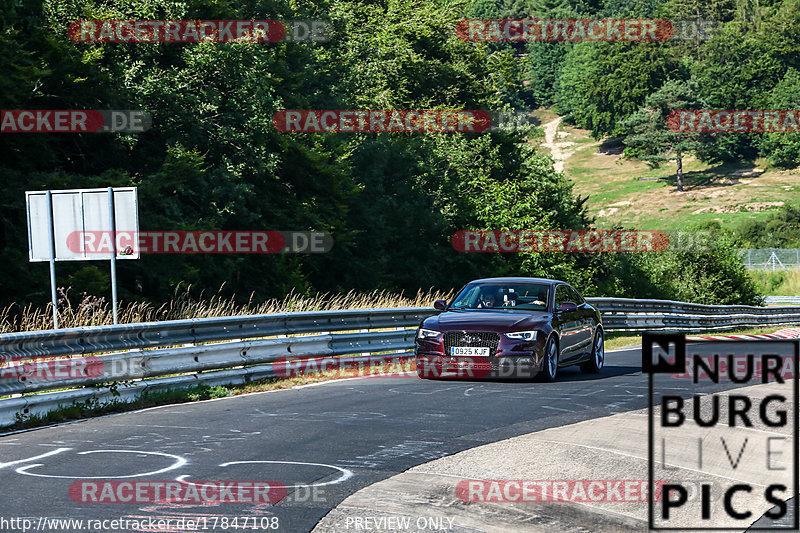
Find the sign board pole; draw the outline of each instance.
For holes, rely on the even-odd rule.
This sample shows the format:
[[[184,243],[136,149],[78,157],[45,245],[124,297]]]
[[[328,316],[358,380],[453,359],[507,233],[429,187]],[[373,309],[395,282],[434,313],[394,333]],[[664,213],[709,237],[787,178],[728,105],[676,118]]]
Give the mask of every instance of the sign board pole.
[[[49,259],[50,271],[51,293],[53,312],[53,329],[58,329],[57,298],[56,290],[55,259],[56,255],[55,250],[55,244],[52,195],[51,191],[47,191],[46,196],[46,204],[47,224],[49,236]]]
[[[55,261],[65,261],[110,260],[112,295],[111,300],[114,325],[119,323],[116,263],[117,259],[139,259],[139,252],[131,248],[130,252],[117,257],[118,250],[117,231],[121,229],[126,236],[129,231],[134,240],[138,234],[138,203],[136,187],[101,187],[103,188],[44,191],[25,191],[28,223],[29,262],[49,262],[51,271],[51,288],[53,304],[54,329],[58,328],[57,306],[58,302],[55,278]],[[105,248],[110,233],[112,246]]]
[[[110,259],[111,280],[112,300],[113,324],[118,324],[117,295],[116,262],[116,224],[115,217],[114,194],[113,187],[108,187],[109,222],[111,235],[112,251]]]

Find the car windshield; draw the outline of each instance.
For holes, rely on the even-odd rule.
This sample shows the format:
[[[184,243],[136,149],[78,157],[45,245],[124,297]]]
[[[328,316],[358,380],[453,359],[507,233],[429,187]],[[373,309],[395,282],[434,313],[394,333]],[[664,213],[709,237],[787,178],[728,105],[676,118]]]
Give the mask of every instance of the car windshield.
[[[517,310],[536,310],[545,311],[549,300],[550,284],[531,282],[475,282],[467,285],[457,296],[449,308],[454,309],[494,309]]]

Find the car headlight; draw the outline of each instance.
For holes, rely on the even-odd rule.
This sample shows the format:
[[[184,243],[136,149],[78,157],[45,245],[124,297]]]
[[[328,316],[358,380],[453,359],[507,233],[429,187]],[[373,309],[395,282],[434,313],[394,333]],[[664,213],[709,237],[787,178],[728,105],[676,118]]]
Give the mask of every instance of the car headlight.
[[[417,334],[417,339],[432,339],[437,337],[442,334],[438,331],[420,328]]]
[[[517,340],[528,341],[532,341],[536,340],[537,331],[525,331],[521,332],[517,332],[505,333],[505,336],[510,339]]]

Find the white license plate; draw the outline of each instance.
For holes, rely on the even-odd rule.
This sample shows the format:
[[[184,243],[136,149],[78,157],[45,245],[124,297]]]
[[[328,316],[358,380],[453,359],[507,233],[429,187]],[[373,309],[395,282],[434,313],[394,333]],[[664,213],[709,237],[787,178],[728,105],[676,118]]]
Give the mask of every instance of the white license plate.
[[[488,357],[490,348],[486,347],[451,347],[450,356],[477,356]]]

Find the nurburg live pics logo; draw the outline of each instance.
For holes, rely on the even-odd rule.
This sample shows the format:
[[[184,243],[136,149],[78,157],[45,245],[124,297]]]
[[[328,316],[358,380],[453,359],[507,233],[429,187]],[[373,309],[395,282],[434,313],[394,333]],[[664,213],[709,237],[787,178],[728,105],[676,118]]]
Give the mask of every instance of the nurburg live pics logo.
[[[648,478],[650,494],[667,469],[687,478],[663,484],[661,502],[648,501],[648,522],[651,530],[796,530],[798,526],[798,382],[796,370],[800,340],[693,340],[687,344],[685,335],[644,332],[642,338],[642,372],[648,374]],[[696,485],[689,477],[701,478],[699,499],[689,502],[687,485]],[[721,487],[722,497],[715,500],[711,497],[711,486]],[[691,376],[682,388],[675,378],[686,373]]]

